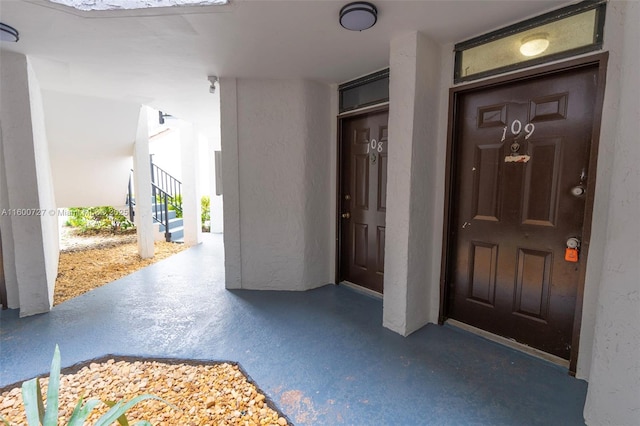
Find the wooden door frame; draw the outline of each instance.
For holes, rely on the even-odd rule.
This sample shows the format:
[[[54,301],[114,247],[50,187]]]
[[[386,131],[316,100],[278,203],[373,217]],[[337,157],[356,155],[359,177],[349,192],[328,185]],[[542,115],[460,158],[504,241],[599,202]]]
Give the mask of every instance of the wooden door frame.
[[[606,78],[608,56],[608,52],[602,52],[597,54],[494,78],[475,83],[449,88],[449,104],[446,157],[445,182],[444,216],[440,281],[440,304],[439,323],[443,324],[448,317],[447,309],[449,270],[451,260],[449,235],[451,234],[453,191],[453,181],[456,157],[454,147],[459,137],[455,124],[458,120],[459,99],[461,95],[489,88],[587,67],[597,67],[598,81],[595,99],[591,146],[589,156],[589,174],[587,178],[587,186],[589,190],[586,197],[581,246],[584,252],[581,256],[583,260],[579,264],[579,276],[572,334],[572,344],[569,363],[569,373],[575,375],[578,355],[587,261],[590,242],[597,170],[597,161]]]
[[[381,112],[389,112],[389,102],[368,107],[358,110],[348,112],[337,116],[337,150],[336,183],[336,213],[335,217],[336,223],[336,229],[335,242],[336,246],[335,263],[335,283],[338,284],[341,282],[341,254],[342,246],[341,242],[342,228],[341,207],[342,197],[341,193],[342,183],[342,170],[343,160],[342,151],[343,145],[342,134],[344,121],[355,117],[364,116]]]

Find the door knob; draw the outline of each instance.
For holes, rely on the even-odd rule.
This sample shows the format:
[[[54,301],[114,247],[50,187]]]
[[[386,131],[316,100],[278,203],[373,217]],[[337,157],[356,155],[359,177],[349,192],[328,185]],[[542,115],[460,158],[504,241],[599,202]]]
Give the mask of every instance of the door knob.
[[[343,213],[342,216],[341,214],[342,218],[347,219],[349,219],[351,216],[349,212],[345,212],[347,213]]]

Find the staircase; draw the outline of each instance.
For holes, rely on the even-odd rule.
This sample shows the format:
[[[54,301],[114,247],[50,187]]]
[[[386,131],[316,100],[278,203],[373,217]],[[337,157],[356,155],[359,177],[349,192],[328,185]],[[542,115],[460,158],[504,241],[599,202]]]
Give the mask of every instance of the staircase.
[[[153,157],[150,155],[152,206],[152,215],[154,223],[158,223],[160,232],[164,233],[166,242],[183,242],[184,236],[184,229],[182,215],[182,201],[181,182],[161,168],[153,163]],[[134,221],[135,213],[134,209],[135,203],[132,188],[133,169],[130,175],[127,202],[129,209],[130,221]]]

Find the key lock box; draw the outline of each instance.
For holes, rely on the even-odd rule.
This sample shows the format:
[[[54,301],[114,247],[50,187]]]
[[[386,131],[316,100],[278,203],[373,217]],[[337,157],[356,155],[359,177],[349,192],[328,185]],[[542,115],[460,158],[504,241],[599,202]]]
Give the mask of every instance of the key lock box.
[[[567,246],[565,252],[565,261],[570,262],[574,262],[572,263],[578,262],[578,255],[580,244],[580,239],[572,237],[567,240],[566,244]]]

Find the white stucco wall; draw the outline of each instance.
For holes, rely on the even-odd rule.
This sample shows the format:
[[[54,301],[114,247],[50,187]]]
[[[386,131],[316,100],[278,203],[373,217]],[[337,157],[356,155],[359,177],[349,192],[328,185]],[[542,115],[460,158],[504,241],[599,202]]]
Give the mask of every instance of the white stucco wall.
[[[394,38],[391,43],[390,66],[389,162],[388,166],[385,263],[383,325],[403,335],[408,335],[429,322],[438,322],[439,281],[428,280],[433,269],[438,269],[439,249],[434,253],[432,241],[441,239],[441,230],[432,227],[435,213],[433,205],[439,192],[436,183],[440,86],[440,47],[421,33],[416,32]]]
[[[51,165],[55,187],[55,198],[61,207],[99,206],[104,205],[119,206],[125,203],[130,170],[132,166],[131,151],[137,128],[140,105],[135,103],[48,91],[44,91],[43,95],[47,132],[50,145]]]
[[[134,179],[133,179],[136,204],[134,221],[136,225],[137,243],[138,253],[142,259],[154,257],[154,230],[152,214],[152,198],[151,179],[149,159],[149,133],[148,126],[149,122],[148,117],[149,107],[139,107],[135,139],[130,155],[133,154],[133,161]]]
[[[199,185],[200,170],[199,145],[197,139],[197,135],[192,124],[183,122],[180,127],[180,142],[182,169],[182,194],[184,241],[184,245],[189,246],[200,244],[202,235],[201,226],[201,209]]]
[[[610,204],[610,188],[612,184],[612,174],[614,169],[615,143],[620,123],[618,122],[622,90],[628,90],[620,85],[623,56],[629,53],[623,53],[625,42],[625,1],[608,2],[604,39],[604,50],[609,52],[605,93],[602,116],[600,140],[598,154],[597,179],[593,212],[592,226],[583,299],[583,304],[580,335],[580,343],[576,377],[589,380],[595,333],[596,314],[603,273],[608,219]],[[630,49],[627,42],[626,49]]]
[[[57,224],[55,216],[55,205],[47,153],[47,139],[39,85],[26,57],[20,54],[3,51],[0,63],[0,124],[2,131],[3,171],[0,175],[4,177],[2,196],[3,208],[11,210],[38,212],[38,215],[9,214],[1,222],[3,238],[3,255],[8,276],[7,289],[11,308],[20,308],[21,317],[48,311],[51,307],[57,269]]]
[[[7,291],[7,306],[12,309],[19,309],[19,290],[16,272],[13,233],[10,215],[0,215],[0,230],[2,234],[2,246],[5,283]],[[2,122],[0,117],[0,209],[9,208],[9,191],[7,185],[7,179],[5,166],[4,145],[2,131]]]
[[[623,19],[624,37],[619,58],[611,58],[615,66],[619,66],[619,79],[608,82],[609,87],[618,86],[620,90],[619,103],[615,109],[617,121],[615,132],[610,139],[604,138],[601,142],[613,144],[613,158],[608,196],[608,215],[602,272],[596,314],[595,335],[585,414],[585,418],[590,425],[631,425],[640,423],[640,226],[636,218],[640,210],[640,145],[637,138],[640,133],[640,81],[638,77],[640,66],[640,29],[637,24],[640,20],[640,2],[628,2],[624,5],[616,4],[612,18]]]
[[[330,144],[335,143],[334,135],[330,135],[330,86],[308,81],[231,79],[222,79],[220,83],[222,135],[225,231],[225,258],[228,288],[304,290],[330,283],[328,247],[332,238],[328,233],[330,218],[325,215],[331,192],[329,187],[330,175]],[[239,211],[239,222],[232,216]],[[235,200],[235,187],[240,198]],[[234,161],[236,149],[238,161]]]
[[[242,266],[240,214],[239,158],[238,133],[238,115],[237,80],[233,78],[221,78],[219,82],[220,102],[222,172],[223,187],[224,231],[225,267],[225,288],[230,289],[237,289],[242,288]]]
[[[43,247],[49,296],[49,302],[53,303],[54,288],[58,270],[59,250],[59,234],[56,199],[54,192],[54,184],[50,162],[49,145],[45,123],[45,115],[41,89],[31,64],[27,61],[28,69],[29,92],[32,124],[36,174],[37,174],[38,194],[41,211],[48,212],[40,217],[41,222]]]

